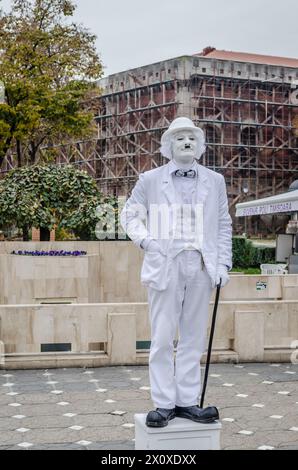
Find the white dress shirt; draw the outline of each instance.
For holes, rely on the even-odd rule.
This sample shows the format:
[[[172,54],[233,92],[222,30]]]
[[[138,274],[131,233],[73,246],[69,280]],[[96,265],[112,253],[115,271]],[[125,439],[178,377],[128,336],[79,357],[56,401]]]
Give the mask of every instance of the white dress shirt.
[[[170,173],[172,176],[177,198],[177,203],[180,204],[183,209],[179,211],[179,215],[177,220],[176,233],[173,234],[172,256],[174,257],[183,250],[196,250],[200,251],[200,247],[195,241],[194,231],[195,227],[195,213],[194,208],[195,200],[195,196],[198,174],[198,172],[194,178],[174,175],[176,170],[181,169],[184,171],[192,170],[196,170],[196,163],[195,161],[187,167],[185,165],[182,167],[173,160],[169,161]]]
[[[195,223],[195,213],[194,209],[196,184],[197,184],[198,172],[196,171],[196,176],[192,178],[181,176],[176,176],[175,171],[179,169],[187,172],[189,169],[196,170],[196,164],[195,160],[189,165],[178,166],[178,165],[175,161],[171,160],[169,163],[170,169],[170,173],[172,177],[177,199],[177,203],[181,208],[187,206],[187,210],[182,210],[178,211],[177,223],[176,228],[176,232],[172,235],[174,239],[172,247],[172,255],[173,257],[184,250],[196,250],[201,251],[197,243],[195,243],[194,231]],[[147,249],[152,238],[148,238],[143,240],[141,244],[141,248]]]

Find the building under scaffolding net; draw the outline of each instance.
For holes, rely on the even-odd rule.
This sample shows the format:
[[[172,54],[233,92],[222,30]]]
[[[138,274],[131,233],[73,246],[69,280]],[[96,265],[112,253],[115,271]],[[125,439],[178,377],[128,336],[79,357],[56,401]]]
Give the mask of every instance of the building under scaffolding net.
[[[138,174],[166,163],[159,150],[161,135],[176,116],[187,116],[204,129],[207,142],[207,151],[200,160],[201,164],[224,175],[226,180],[231,214],[234,218],[235,203],[279,193],[287,190],[290,183],[298,176],[298,60],[222,51],[208,48],[198,55],[180,57],[112,75],[101,80],[99,84],[102,88],[99,113],[96,118],[98,125],[98,143],[97,152],[100,157],[97,162],[96,173],[101,188],[106,192],[124,195],[128,194],[138,178]],[[256,227],[250,227],[250,231],[258,230],[256,219]],[[240,219],[233,219],[238,225]]]
[[[108,76],[98,81],[101,92],[96,105],[97,136],[84,142],[77,142],[59,147],[58,164],[72,163],[80,166],[92,174],[103,192],[116,195],[129,195],[140,173],[168,162],[159,152],[161,135],[175,117],[187,116],[206,131],[207,149],[200,161],[201,164],[224,175],[226,181],[231,215],[234,221],[234,229],[240,233],[243,227],[235,217],[235,204],[247,200],[270,196],[287,190],[291,182],[298,178],[298,59],[292,59],[223,51],[207,47],[203,52],[189,56],[184,56],[144,66]],[[258,218],[247,227],[249,233],[262,231],[258,224],[262,223]],[[6,160],[6,172],[10,165]]]

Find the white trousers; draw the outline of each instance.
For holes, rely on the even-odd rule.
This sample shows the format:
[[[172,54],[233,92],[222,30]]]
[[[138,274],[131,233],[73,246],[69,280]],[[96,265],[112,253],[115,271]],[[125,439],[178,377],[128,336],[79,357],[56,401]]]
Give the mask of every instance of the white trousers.
[[[166,290],[162,291],[147,287],[151,328],[151,344],[149,360],[149,371],[152,401],[156,407],[167,408],[173,408],[177,405],[186,407],[198,404],[201,386],[201,380],[200,359],[206,347],[206,334],[208,322],[208,307],[212,291],[212,283],[204,265],[201,261],[201,255],[199,251],[186,250],[179,253],[173,260],[170,284]],[[174,348],[173,344],[178,327],[179,335],[175,364],[174,363]]]

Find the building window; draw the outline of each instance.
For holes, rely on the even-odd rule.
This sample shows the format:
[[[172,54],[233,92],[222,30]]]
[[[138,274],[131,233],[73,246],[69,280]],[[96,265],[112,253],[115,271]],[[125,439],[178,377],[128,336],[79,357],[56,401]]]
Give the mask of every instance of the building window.
[[[259,73],[257,71],[255,74],[255,77],[259,77]]]
[[[206,68],[202,68],[202,72],[205,73],[206,73]]]
[[[241,140],[243,145],[248,146],[256,146],[257,140],[256,129],[252,127],[246,127],[242,130],[241,135]]]
[[[195,74],[190,77],[190,87],[192,88],[199,87],[201,83],[201,79],[199,75],[197,74]]]
[[[171,69],[168,69],[168,73],[170,74],[171,73]]]
[[[237,71],[237,75],[240,76],[241,75],[241,71]]]
[[[159,76],[159,72],[156,72],[155,76],[158,77]]]
[[[205,127],[206,144],[207,143],[220,143],[221,141],[220,133],[219,129],[211,124]]]
[[[224,74],[224,69],[222,67],[220,70],[220,74]]]

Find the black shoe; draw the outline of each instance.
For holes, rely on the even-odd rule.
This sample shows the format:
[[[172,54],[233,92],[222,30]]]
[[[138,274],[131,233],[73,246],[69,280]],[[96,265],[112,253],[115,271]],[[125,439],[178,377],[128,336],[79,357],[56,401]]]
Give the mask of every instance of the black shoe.
[[[175,418],[175,408],[171,409],[157,408],[156,410],[152,411],[149,412],[146,418],[146,425],[149,427],[164,427],[168,425],[168,421],[174,418]]]
[[[219,419],[219,414],[218,410],[215,406],[211,406],[204,408],[200,408],[196,405],[188,407],[184,407],[176,406],[175,411],[176,416],[192,420],[196,422],[203,423],[210,423],[215,421]]]

